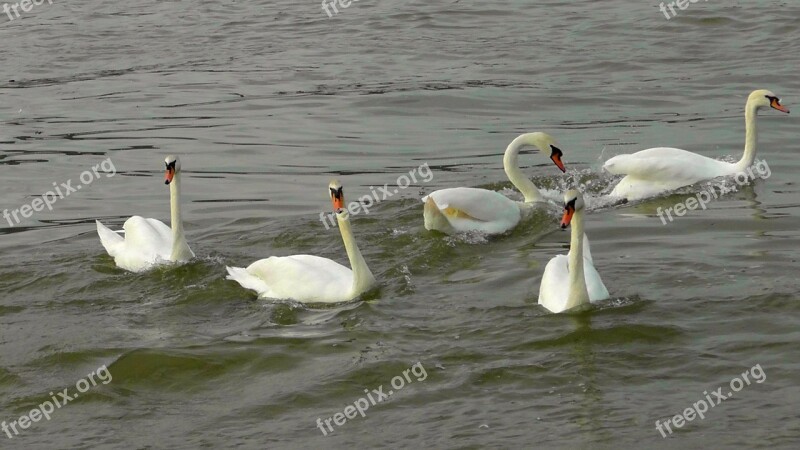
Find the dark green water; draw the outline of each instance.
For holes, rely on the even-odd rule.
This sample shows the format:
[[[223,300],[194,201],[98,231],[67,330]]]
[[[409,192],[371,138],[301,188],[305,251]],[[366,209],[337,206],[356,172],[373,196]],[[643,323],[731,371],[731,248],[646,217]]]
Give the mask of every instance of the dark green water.
[[[759,157],[768,162],[773,174],[663,226],[655,212],[690,197],[692,190],[631,205],[613,206],[602,197],[616,181],[599,173],[603,161],[616,154],[667,144],[719,158],[740,158],[744,140],[743,103],[752,89],[769,88],[800,113],[798,31],[799,5],[786,1],[697,2],[667,21],[654,2],[603,1],[399,2],[360,0],[329,19],[317,2],[148,2],[132,4],[80,0],[41,5],[0,27],[3,59],[0,68],[0,207],[14,209],[110,157],[116,170],[15,226],[0,220],[0,421],[12,422],[105,364],[112,377],[10,439],[0,433],[0,448],[772,448],[795,448],[800,437],[797,343],[800,333],[797,115],[761,112]],[[579,314],[551,315],[536,305],[541,272],[549,259],[568,250],[569,233],[559,230],[557,212],[539,211],[505,237],[447,237],[423,230],[421,196],[437,188],[460,186],[508,189],[500,154],[516,134],[539,130],[553,134],[564,151],[569,174],[561,176],[543,154],[521,156],[525,173],[554,193],[577,183],[591,193],[586,223],[595,263],[613,298]],[[322,308],[265,301],[224,278],[225,265],[243,265],[271,255],[310,253],[347,263],[339,233],[320,224],[319,213],[330,209],[326,184],[336,176],[353,200],[427,162],[433,180],[415,184],[352,220],[357,240],[381,286],[362,301]],[[97,240],[94,219],[118,226],[132,214],[169,220],[168,192],[162,181],[163,157],[174,152],[182,157],[185,229],[198,260],[184,266],[131,275],[116,268]],[[758,364],[766,375],[664,439],[653,425],[675,415]],[[324,436],[316,424],[396,378],[418,361],[426,376],[410,375],[396,393]]]

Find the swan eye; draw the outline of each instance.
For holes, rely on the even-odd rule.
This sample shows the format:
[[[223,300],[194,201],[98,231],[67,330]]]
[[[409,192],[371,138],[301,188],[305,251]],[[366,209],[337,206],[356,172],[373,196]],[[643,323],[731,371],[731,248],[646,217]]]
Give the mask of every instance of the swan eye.
[[[559,156],[559,157],[563,156],[563,152],[557,147],[553,145],[551,145],[552,152],[551,157],[554,156]]]
[[[566,203],[564,208],[566,209],[564,210],[575,210],[575,206],[577,198],[573,198],[573,199]]]

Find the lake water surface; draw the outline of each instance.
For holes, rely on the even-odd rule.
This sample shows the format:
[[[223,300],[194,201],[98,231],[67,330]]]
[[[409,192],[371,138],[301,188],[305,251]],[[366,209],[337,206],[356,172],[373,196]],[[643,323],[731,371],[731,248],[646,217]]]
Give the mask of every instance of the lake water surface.
[[[318,1],[180,2],[53,1],[0,24],[0,208],[16,209],[110,158],[114,169],[18,224],[0,223],[0,422],[17,420],[105,364],[111,377],[11,438],[0,433],[0,448],[297,448],[796,448],[800,435],[798,342],[800,338],[800,194],[797,116],[761,111],[759,155],[771,167],[771,175],[727,195],[664,226],[655,212],[689,198],[696,189],[618,207],[604,198],[617,180],[600,171],[608,157],[666,144],[718,158],[739,159],[744,143],[743,105],[750,90],[767,88],[800,113],[799,3],[773,0],[697,2],[667,21],[655,1],[359,1],[329,18]],[[499,190],[517,199],[502,169],[502,152],[515,135],[544,130],[558,138],[569,173],[563,175],[539,153],[520,156],[524,172],[553,194],[576,184],[589,193],[586,226],[595,263],[613,298],[581,313],[551,315],[537,305],[538,283],[548,259],[568,251],[569,232],[558,229],[559,211],[540,209],[504,237],[446,236],[423,229],[421,197],[436,189],[461,185]],[[319,222],[320,213],[330,211],[327,183],[337,177],[352,200],[424,164],[431,168],[432,180],[414,183],[352,220],[358,243],[381,286],[361,301],[321,308],[263,300],[224,278],[226,265],[242,266],[266,256],[311,253],[347,263],[340,235]],[[94,220],[118,227],[133,214],[169,221],[168,189],[163,184],[163,158],[171,153],[182,157],[185,229],[197,259],[184,266],[131,274],[118,269],[99,243]],[[654,423],[677,415],[758,364],[765,376],[663,439]],[[394,394],[326,435],[316,426],[381,386]],[[419,362],[399,390],[391,382]]]

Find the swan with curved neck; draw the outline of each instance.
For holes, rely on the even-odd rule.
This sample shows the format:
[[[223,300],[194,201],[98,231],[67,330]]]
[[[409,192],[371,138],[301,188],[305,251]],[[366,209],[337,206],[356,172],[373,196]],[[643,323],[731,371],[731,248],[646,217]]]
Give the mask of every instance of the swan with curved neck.
[[[756,90],[749,95],[745,108],[746,137],[743,157],[736,163],[729,163],[713,159],[680,149],[660,147],[643,150],[633,154],[618,155],[608,160],[604,165],[604,170],[617,175],[625,175],[616,186],[610,195],[629,200],[636,200],[651,197],[705,180],[732,175],[746,171],[755,161],[758,140],[757,123],[757,114],[760,109],[769,107],[785,113],[790,112],[775,94],[767,90]]]
[[[593,264],[589,242],[584,231],[584,216],[585,205],[583,197],[578,190],[570,190],[564,194],[565,211],[561,223],[562,229],[571,226],[570,250],[568,256],[558,255],[551,259],[546,266],[541,280],[538,303],[553,313],[560,313],[593,302],[609,298],[609,293]]]
[[[180,191],[181,167],[179,157],[170,155],[165,160],[166,170],[164,183],[170,185],[171,228],[156,219],[133,216],[125,221],[122,232],[115,232],[96,220],[97,231],[102,244],[110,256],[114,257],[117,267],[134,272],[141,272],[161,264],[173,262],[186,262],[195,256],[185,239],[181,214]],[[118,233],[124,233],[124,237]]]
[[[521,149],[526,146],[533,146],[543,152],[550,154],[550,158],[561,171],[566,172],[562,159],[563,154],[552,137],[546,133],[535,132],[521,135],[516,138],[508,145],[503,158],[504,171],[511,182],[524,195],[524,203],[515,202],[497,192],[483,189],[462,187],[437,190],[422,199],[424,203],[424,211],[425,229],[436,230],[449,234],[468,231],[477,231],[489,234],[499,234],[514,228],[522,217],[523,208],[528,208],[532,203],[545,201],[538,188],[521,172],[517,159]]]
[[[246,268],[227,267],[228,274],[227,279],[238,282],[242,287],[256,291],[260,298],[289,299],[306,303],[334,303],[352,300],[376,286],[376,281],[355,241],[348,212],[345,208],[345,203],[342,185],[334,179],[329,185],[330,196],[351,269],[329,259],[311,255],[296,255],[281,257],[274,256],[256,261]]]

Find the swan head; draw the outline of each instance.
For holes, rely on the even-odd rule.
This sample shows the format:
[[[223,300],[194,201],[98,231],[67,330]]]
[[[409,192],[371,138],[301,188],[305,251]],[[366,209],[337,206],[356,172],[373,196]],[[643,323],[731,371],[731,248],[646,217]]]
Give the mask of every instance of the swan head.
[[[165,184],[169,185],[172,181],[174,177],[180,170],[180,161],[178,157],[173,155],[170,155],[165,158],[166,171],[165,176]]]
[[[337,215],[345,211],[344,205],[345,203],[343,192],[343,188],[340,182],[334,179],[329,183],[329,187],[330,195],[333,206],[334,211]]]
[[[570,223],[575,212],[583,209],[585,205],[582,194],[577,190],[569,190],[564,195],[564,214],[561,223],[561,229],[566,228]]]
[[[523,141],[521,142],[538,148],[541,152],[550,154],[550,158],[554,163],[562,172],[566,171],[565,167],[562,161],[563,154],[552,135],[542,132],[525,133],[519,137]]]
[[[748,104],[751,104],[756,109],[771,107],[772,108],[785,113],[790,113],[790,110],[786,106],[782,105],[779,97],[778,97],[772,92],[768,90],[756,90],[751,93],[748,99]]]

